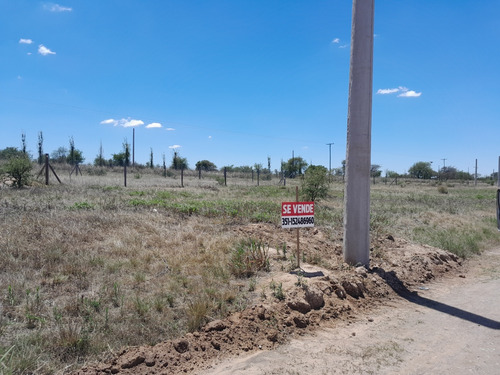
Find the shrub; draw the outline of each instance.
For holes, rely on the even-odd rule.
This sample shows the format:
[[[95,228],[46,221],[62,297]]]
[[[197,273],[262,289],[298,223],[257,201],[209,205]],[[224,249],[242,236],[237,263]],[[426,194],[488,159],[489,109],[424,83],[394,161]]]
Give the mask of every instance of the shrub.
[[[448,190],[446,186],[442,185],[438,187],[438,192],[442,194],[448,194]]]
[[[306,170],[302,185],[302,194],[306,200],[314,201],[318,198],[325,198],[327,194],[328,190],[328,180],[327,171],[325,167],[321,166],[316,166],[312,165]]]
[[[269,260],[268,251],[262,243],[254,240],[250,240],[246,241],[241,241],[237,247],[232,253],[230,265],[232,273],[237,277],[248,277],[252,275],[257,271],[262,270],[269,270]]]
[[[32,165],[30,160],[26,157],[16,157],[11,159],[10,159],[5,168],[5,172],[16,181],[14,186],[20,188],[25,185],[28,185],[31,179],[31,175]]]

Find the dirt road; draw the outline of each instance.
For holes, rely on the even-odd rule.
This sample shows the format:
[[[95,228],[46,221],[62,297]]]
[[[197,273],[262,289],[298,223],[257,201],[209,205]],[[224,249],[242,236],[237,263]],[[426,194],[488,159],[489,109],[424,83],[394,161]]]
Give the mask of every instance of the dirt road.
[[[479,258],[472,261],[465,278],[446,279],[428,284],[414,293],[397,299],[365,316],[359,316],[355,322],[342,323],[331,329],[318,331],[314,335],[296,340],[273,351],[262,351],[248,356],[226,361],[203,373],[214,374],[367,374],[500,374],[500,248],[486,252]]]

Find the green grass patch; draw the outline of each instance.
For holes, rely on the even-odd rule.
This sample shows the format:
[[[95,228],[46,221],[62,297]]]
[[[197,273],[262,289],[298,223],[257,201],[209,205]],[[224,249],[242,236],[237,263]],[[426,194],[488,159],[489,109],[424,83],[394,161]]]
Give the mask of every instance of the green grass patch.
[[[466,258],[479,253],[481,249],[481,243],[486,239],[483,231],[466,230],[455,228],[443,229],[424,227],[416,227],[414,230],[414,240],[423,243],[449,251],[461,257]]]

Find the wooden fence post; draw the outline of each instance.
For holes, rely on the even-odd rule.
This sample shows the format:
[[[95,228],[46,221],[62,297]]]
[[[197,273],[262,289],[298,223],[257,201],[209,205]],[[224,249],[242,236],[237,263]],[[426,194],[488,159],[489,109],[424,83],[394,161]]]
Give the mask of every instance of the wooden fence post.
[[[224,169],[224,185],[227,186],[227,170],[225,166]]]
[[[260,176],[260,171],[261,170],[257,169],[257,186],[259,186]]]
[[[49,185],[49,154],[46,153],[45,156],[45,184],[48,185]]]
[[[183,174],[184,168],[181,168],[181,187],[184,187],[183,182]]]
[[[124,187],[127,187],[127,164],[125,160],[124,165]]]

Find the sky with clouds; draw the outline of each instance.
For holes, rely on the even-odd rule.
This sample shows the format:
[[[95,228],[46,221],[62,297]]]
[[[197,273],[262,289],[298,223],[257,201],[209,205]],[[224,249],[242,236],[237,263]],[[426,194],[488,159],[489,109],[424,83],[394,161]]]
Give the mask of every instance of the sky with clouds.
[[[48,2],[32,0],[0,0],[0,148],[21,146],[21,134],[25,133],[29,151],[35,155],[38,132],[44,133],[44,151],[50,153],[62,146],[68,147],[71,137],[88,162],[93,162],[102,143],[106,159],[121,151],[124,140],[130,142],[135,128],[137,162],[147,163],[152,148],[157,164],[161,163],[163,153],[169,160],[175,149],[193,167],[198,160],[208,159],[218,166],[266,164],[269,156],[273,170],[294,154],[313,164],[329,165],[328,143],[332,143],[332,167],[338,167],[345,158],[352,2],[344,0],[277,1],[189,0],[162,0],[80,1]],[[429,2],[413,0],[385,0],[375,2],[375,25],[372,136],[372,162],[383,169],[404,173],[416,161],[430,161],[435,169],[444,165],[472,172],[477,158],[480,174],[488,175],[497,170],[500,151],[500,103],[498,66],[500,47],[500,32],[496,15],[500,14],[500,1],[440,0]]]

